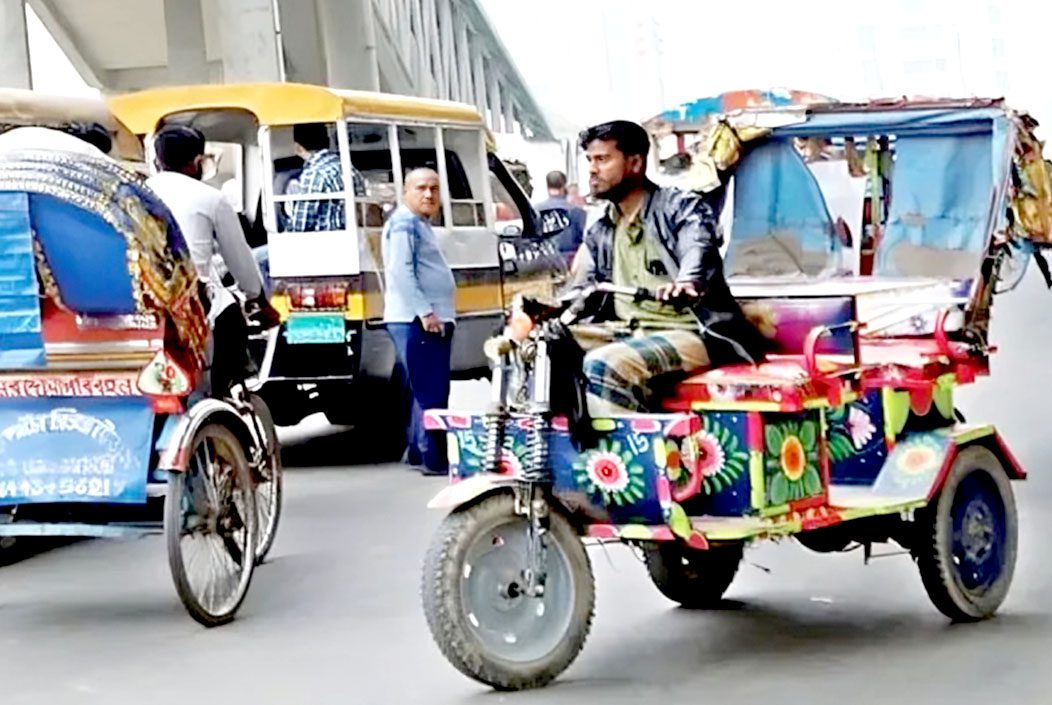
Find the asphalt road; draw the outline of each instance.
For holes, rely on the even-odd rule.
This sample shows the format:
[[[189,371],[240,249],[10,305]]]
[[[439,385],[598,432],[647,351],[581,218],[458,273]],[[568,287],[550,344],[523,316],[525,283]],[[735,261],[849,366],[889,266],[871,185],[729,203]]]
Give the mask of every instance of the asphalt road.
[[[444,661],[427,633],[418,598],[419,567],[429,536],[441,517],[423,506],[444,480],[421,477],[400,466],[350,466],[352,437],[340,433],[303,443],[317,428],[310,426],[286,432],[290,459],[304,466],[288,472],[285,516],[271,562],[258,570],[238,620],[225,628],[205,631],[184,614],[170,583],[162,539],[150,538],[127,543],[85,542],[48,551],[0,569],[0,680],[4,701],[11,705],[225,703],[265,705],[387,703],[632,703],[671,699],[681,702],[887,703],[1046,703],[1052,684],[1046,649],[1052,641],[1052,572],[1046,535],[1052,508],[1052,472],[1044,459],[1052,444],[1050,295],[1031,271],[1021,290],[997,301],[993,336],[1003,347],[994,360],[993,376],[969,389],[960,404],[969,419],[996,422],[1032,476],[1016,488],[1021,518],[1021,544],[1015,584],[999,618],[979,625],[950,626],[928,603],[913,564],[904,556],[882,557],[863,567],[860,553],[822,557],[790,541],[751,549],[722,612],[691,613],[676,608],[657,593],[633,555],[619,547],[591,551],[598,584],[597,617],[584,653],[554,686],[530,694],[498,695],[462,677]],[[479,396],[478,385],[456,390],[461,400]]]

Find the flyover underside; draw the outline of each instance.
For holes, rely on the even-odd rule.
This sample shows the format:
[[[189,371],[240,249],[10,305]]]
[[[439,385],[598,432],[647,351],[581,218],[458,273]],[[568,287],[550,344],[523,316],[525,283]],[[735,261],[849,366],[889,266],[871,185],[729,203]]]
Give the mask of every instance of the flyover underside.
[[[547,122],[477,0],[135,0],[0,0],[0,18],[5,40],[0,52],[0,65],[5,67],[3,83],[28,86],[29,78],[24,21],[18,22],[23,1],[33,10],[87,83],[106,91],[126,91],[162,85],[285,80],[454,100],[477,105],[495,132],[520,132],[529,137],[552,138]]]

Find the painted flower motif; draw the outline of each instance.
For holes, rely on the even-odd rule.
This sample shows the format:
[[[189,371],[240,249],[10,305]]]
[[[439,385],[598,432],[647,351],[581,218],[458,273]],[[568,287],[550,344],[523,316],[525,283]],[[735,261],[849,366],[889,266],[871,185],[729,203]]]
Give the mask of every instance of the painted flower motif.
[[[740,426],[738,417],[730,417],[730,424],[723,420],[729,417],[719,412],[701,415],[702,428],[682,440],[678,457],[682,470],[674,472],[665,471],[679,490],[689,492],[682,500],[702,489],[706,495],[716,494],[733,486],[746,472],[749,457],[745,437],[745,429]],[[670,451],[670,467],[672,455]]]
[[[937,473],[941,466],[945,457],[946,450],[945,446],[929,436],[919,435],[908,439],[899,444],[894,451],[894,470],[892,477],[895,484],[903,488],[907,488],[926,483]]]
[[[819,466],[818,443],[818,424],[810,418],[770,423],[765,427],[767,501],[769,506],[776,506],[818,495],[823,491],[823,485]]]
[[[723,470],[726,462],[726,456],[718,438],[708,431],[701,431],[695,437],[697,444],[697,464],[698,470],[704,477],[709,478],[715,476]]]
[[[608,439],[600,439],[598,448],[582,455],[574,465],[575,478],[578,486],[594,494],[600,494],[606,504],[612,504],[623,506],[635,504],[646,496],[646,485],[644,468],[630,449],[624,449],[620,441]]]
[[[847,428],[850,434],[855,449],[861,450],[873,437],[877,430],[871,420],[869,415],[862,409],[856,406],[851,406],[846,423]]]
[[[796,482],[802,477],[807,468],[807,461],[805,451],[799,438],[795,436],[789,436],[784,439],[779,454],[782,471],[791,482]]]
[[[586,466],[589,478],[593,484],[602,490],[614,492],[622,492],[628,484],[628,476],[626,464],[621,457],[611,452],[596,452],[591,454],[586,462]]]

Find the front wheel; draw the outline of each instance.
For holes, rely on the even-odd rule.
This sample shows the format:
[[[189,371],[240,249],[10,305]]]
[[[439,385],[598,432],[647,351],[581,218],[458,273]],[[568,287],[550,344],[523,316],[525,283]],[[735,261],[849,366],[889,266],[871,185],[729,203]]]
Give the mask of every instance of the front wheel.
[[[1017,551],[1017,513],[1011,486],[1003,465],[991,451],[981,446],[972,446],[962,450],[955,460],[938,498],[922,512],[918,513],[917,544],[914,550],[923,583],[933,604],[946,616],[956,621],[977,621],[992,616],[1006,597],[1013,575]]]
[[[187,469],[183,472],[170,474],[165,502],[164,526],[170,568],[177,592],[189,614],[202,625],[213,628],[231,621],[247,593],[255,564],[257,518],[253,485],[247,460],[236,436],[225,425],[209,424],[200,429],[192,441]]]
[[[663,542],[645,551],[645,562],[652,581],[664,596],[688,609],[711,609],[718,606],[736,574],[743,556],[744,544],[740,542],[714,546],[706,550],[696,550],[677,542]]]
[[[594,582],[589,559],[579,538],[565,518],[553,511],[547,536],[546,581],[542,596],[531,596],[525,593],[529,526],[528,520],[514,512],[514,498],[506,493],[486,498],[477,504],[449,515],[438,529],[425,559],[422,587],[423,608],[434,640],[451,664],[466,675],[499,690],[519,690],[545,686],[569,666],[581,650],[589,632],[594,610]]]

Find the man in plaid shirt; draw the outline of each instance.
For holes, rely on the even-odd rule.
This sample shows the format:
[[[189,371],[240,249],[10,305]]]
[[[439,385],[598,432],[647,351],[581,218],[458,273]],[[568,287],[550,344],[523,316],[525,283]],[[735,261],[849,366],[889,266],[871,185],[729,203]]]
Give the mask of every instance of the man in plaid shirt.
[[[329,147],[330,142],[327,126],[323,123],[297,124],[292,132],[298,155],[305,161],[299,180],[299,191],[302,196],[342,192],[344,187],[340,154]],[[343,230],[346,226],[345,207],[343,199],[293,201],[291,212],[290,231],[295,232],[306,232]],[[352,168],[355,196],[365,197],[365,185],[360,173]]]

